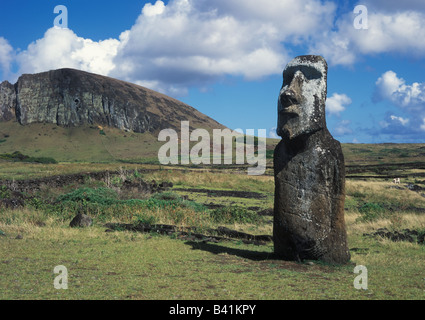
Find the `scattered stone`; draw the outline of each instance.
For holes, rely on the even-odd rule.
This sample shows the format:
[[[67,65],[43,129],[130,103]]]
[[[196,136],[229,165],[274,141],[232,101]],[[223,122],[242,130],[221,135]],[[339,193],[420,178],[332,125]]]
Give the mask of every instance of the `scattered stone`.
[[[274,251],[277,256],[286,260],[320,260],[331,263],[347,263],[351,258],[348,250],[344,216],[345,188],[345,171],[344,158],[340,143],[333,138],[326,126],[325,102],[327,95],[327,62],[320,56],[300,56],[291,61],[283,72],[283,84],[279,97],[277,134],[283,138],[274,151],[275,191],[274,222]]]
[[[425,232],[418,232],[417,230],[405,229],[398,231],[390,231],[386,228],[378,228],[375,232],[371,233],[366,233],[362,236],[378,237],[385,238],[395,242],[404,241],[412,243],[424,244]]]
[[[35,225],[39,227],[45,227],[46,225],[46,223],[42,221],[39,221],[35,222]]]
[[[265,209],[261,211],[258,212],[258,215],[261,216],[273,216],[274,214],[274,209],[270,208],[271,209]]]
[[[84,214],[79,213],[70,223],[70,227],[73,228],[83,228],[92,226],[93,222],[91,218],[88,216]]]
[[[163,182],[159,184],[159,187],[162,189],[166,189],[164,190],[168,189],[173,188],[173,183],[171,182]]]
[[[242,232],[237,231],[224,227],[219,227],[215,230],[219,235],[226,236],[232,238],[242,239],[250,241],[259,242],[269,242],[273,241],[272,237],[268,235],[253,235]]]
[[[187,188],[179,188],[178,190],[183,192],[184,191],[188,192],[201,193],[207,193],[208,198],[209,197],[234,197],[238,198],[255,199],[263,199],[267,197],[267,195],[261,193],[255,192],[244,191],[230,190],[213,190],[209,189]]]
[[[358,254],[367,254],[369,252],[369,248],[361,248],[353,247],[355,248],[350,248],[350,252],[356,252]]]
[[[407,188],[412,191],[420,191],[425,190],[425,188],[423,188],[418,185],[413,184],[410,184],[406,185]]]
[[[14,238],[19,240],[23,239],[23,236],[21,234],[19,234]]]
[[[91,179],[101,181],[106,181],[112,177],[117,175],[117,173],[113,171],[102,171],[100,172],[92,172],[53,176],[35,179],[16,180],[0,180],[0,184],[8,190],[10,194],[6,199],[12,199],[16,202],[11,204],[12,206],[18,205],[22,206],[25,200],[29,198],[25,194],[30,194],[43,188],[62,188],[72,184],[84,184],[87,179]],[[137,192],[146,193],[155,193],[165,191],[172,187],[172,183],[168,182],[161,182],[159,185],[156,181],[146,182],[141,179],[137,179],[133,181],[126,180],[121,187],[124,191],[135,188]],[[138,169],[139,173],[148,172],[154,172],[160,169]],[[127,172],[130,174],[135,171],[130,171]]]
[[[0,198],[0,207],[4,207],[8,209],[16,209],[24,206],[25,204],[25,200],[28,199],[24,194],[18,191],[12,190],[17,187],[16,186],[16,182],[15,185],[12,180],[11,187],[12,188],[8,188],[8,186],[1,183],[7,190],[6,195],[4,198]]]
[[[134,232],[151,233],[156,233],[169,236],[176,235],[177,238],[192,241],[212,242],[217,243],[221,241],[226,241],[239,240],[247,244],[262,245],[266,245],[272,241],[272,236],[266,235],[253,235],[237,231],[224,227],[219,227],[216,229],[211,229],[207,230],[211,235],[206,235],[198,233],[196,227],[178,227],[174,225],[166,225],[160,224],[152,225],[141,223],[136,225],[132,224],[124,224],[108,223],[104,226],[107,228],[106,232],[125,230]]]

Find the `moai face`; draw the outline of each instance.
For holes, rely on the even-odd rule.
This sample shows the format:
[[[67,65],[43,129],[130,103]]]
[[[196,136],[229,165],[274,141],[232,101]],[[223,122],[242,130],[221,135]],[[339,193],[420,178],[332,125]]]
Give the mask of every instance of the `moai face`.
[[[291,61],[286,67],[283,72],[283,85],[279,95],[278,108],[278,121],[277,132],[282,138],[291,140],[301,135],[308,135],[326,127],[325,105],[327,93],[327,62],[320,56],[300,56]]]

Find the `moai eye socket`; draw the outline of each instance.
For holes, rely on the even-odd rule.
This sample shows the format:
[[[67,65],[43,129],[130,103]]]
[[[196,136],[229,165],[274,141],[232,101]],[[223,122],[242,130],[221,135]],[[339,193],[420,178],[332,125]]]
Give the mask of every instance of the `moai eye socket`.
[[[284,82],[283,80],[284,85],[286,85],[290,84],[294,77],[297,71],[299,71],[302,73],[306,80],[315,80],[319,79],[323,76],[321,72],[315,68],[307,66],[296,66],[292,67],[288,67],[284,72],[283,74]]]

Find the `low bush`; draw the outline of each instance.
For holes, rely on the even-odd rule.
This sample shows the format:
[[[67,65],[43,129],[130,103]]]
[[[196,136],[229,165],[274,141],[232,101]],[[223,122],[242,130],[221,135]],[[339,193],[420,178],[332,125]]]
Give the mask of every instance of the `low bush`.
[[[138,222],[141,223],[149,225],[153,225],[157,223],[158,222],[158,218],[152,215],[145,213],[141,213],[136,216]]]
[[[9,199],[11,195],[11,191],[6,186],[2,185],[1,187],[0,185],[0,199]]]
[[[59,202],[65,202],[69,201],[74,202],[90,203],[94,203],[102,205],[111,205],[117,203],[118,199],[118,195],[114,190],[106,188],[99,188],[95,189],[91,188],[80,188],[68,194],[59,196],[57,200]]]
[[[4,154],[0,154],[0,158],[12,161],[19,162],[28,162],[46,164],[56,164],[57,162],[54,158],[48,157],[32,157],[25,155],[18,151],[16,151],[10,154],[6,153]]]
[[[258,221],[258,215],[254,212],[241,207],[233,206],[228,207],[220,208],[211,211],[210,216],[214,222],[221,223],[254,223]]]
[[[177,194],[169,193],[156,194],[150,198],[145,200],[137,199],[123,200],[119,199],[117,192],[111,189],[105,188],[90,188],[84,187],[63,195],[59,196],[53,205],[45,205],[42,210],[53,212],[60,215],[67,216],[74,215],[82,210],[85,213],[94,216],[101,221],[105,221],[108,219],[126,217],[131,220],[135,218],[139,221],[145,223],[157,223],[160,219],[177,223],[192,219],[194,215],[200,216],[203,212],[207,210],[203,205],[192,201],[185,200]],[[42,208],[38,206],[35,208]]]
[[[358,219],[365,222],[368,221],[374,221],[378,219],[383,217],[386,212],[385,208],[380,204],[378,203],[366,203],[359,208],[359,212],[362,216]]]

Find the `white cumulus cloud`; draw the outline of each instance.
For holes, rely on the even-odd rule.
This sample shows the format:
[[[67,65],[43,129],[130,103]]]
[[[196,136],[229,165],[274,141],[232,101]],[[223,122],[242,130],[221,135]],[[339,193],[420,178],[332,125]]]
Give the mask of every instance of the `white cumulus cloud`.
[[[34,73],[47,71],[52,69],[65,68],[74,68],[104,75],[108,75],[114,67],[113,58],[116,54],[120,42],[115,39],[110,39],[97,42],[77,36],[71,29],[53,28],[47,30],[43,38],[36,41],[30,44],[27,49],[17,54],[16,59],[20,68],[19,73]]]
[[[374,101],[387,100],[392,102],[393,104],[413,113],[425,114],[425,83],[421,83],[415,82],[411,84],[406,84],[406,82],[403,78],[399,78],[395,72],[391,71],[387,71],[377,80],[374,97]]]
[[[330,114],[334,114],[338,115],[346,109],[346,107],[352,103],[352,99],[347,96],[346,94],[342,94],[334,93],[332,96],[327,99],[326,106],[326,111]]]
[[[163,13],[165,9],[165,5],[163,1],[157,1],[153,6],[151,3],[147,3],[144,7],[142,11],[143,15],[146,16],[154,16],[159,15]]]
[[[141,8],[140,15],[129,30],[124,30],[119,38],[96,41],[78,36],[72,30],[48,29],[43,38],[33,42],[24,50],[15,54],[5,39],[0,38],[0,68],[7,69],[13,61],[17,63],[20,72],[37,72],[66,67],[77,68],[134,82],[153,85],[152,89],[177,95],[186,93],[190,85],[203,88],[220,77],[228,75],[245,77],[249,81],[281,73],[285,65],[293,55],[291,51],[297,45],[307,47],[311,54],[322,54],[330,64],[352,65],[362,55],[391,52],[402,53],[411,56],[424,56],[425,50],[425,16],[425,12],[419,10],[424,5],[414,0],[409,0],[409,10],[404,10],[391,0],[391,10],[377,10],[385,5],[383,0],[373,7],[370,3],[368,30],[356,30],[353,26],[354,13],[350,12],[337,16],[337,4],[331,1],[311,0],[253,0],[170,0],[147,3]],[[337,114],[347,105],[333,98],[329,110]],[[415,93],[412,86],[412,98]]]
[[[341,136],[353,133],[352,129],[350,128],[351,122],[352,121],[346,120],[341,120],[337,125],[334,130],[335,135],[337,136]]]
[[[367,6],[370,10],[391,12],[411,10],[421,11],[425,11],[425,2],[422,0],[402,0],[404,1],[396,0],[363,0],[361,3]]]
[[[328,60],[331,65],[351,65],[357,61],[358,57],[382,53],[398,53],[412,57],[422,57],[425,53],[425,42],[420,40],[425,38],[425,12],[402,9],[392,11],[372,10],[373,6],[368,9],[368,29],[356,29],[353,24],[356,16],[353,11],[339,16],[333,29],[324,29],[320,38],[316,38],[310,44],[310,51],[320,53]]]
[[[402,125],[405,126],[409,123],[409,121],[411,120],[400,117],[398,117],[394,115],[392,115],[390,116],[391,120],[398,122]]]
[[[422,121],[425,117],[425,83],[420,83],[416,82],[409,84],[402,78],[398,76],[395,72],[390,70],[381,75],[376,82],[375,91],[373,98],[374,102],[387,101],[397,107],[403,112],[407,114],[411,118],[392,115],[386,117],[388,118],[380,123],[381,127],[389,132],[400,132],[400,130],[404,131],[408,133],[415,132],[419,130],[423,130],[423,125]]]
[[[13,48],[10,44],[5,38],[1,37],[0,38],[0,68],[5,78],[9,76],[11,71],[10,72],[12,61],[13,63],[15,53]]]

